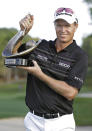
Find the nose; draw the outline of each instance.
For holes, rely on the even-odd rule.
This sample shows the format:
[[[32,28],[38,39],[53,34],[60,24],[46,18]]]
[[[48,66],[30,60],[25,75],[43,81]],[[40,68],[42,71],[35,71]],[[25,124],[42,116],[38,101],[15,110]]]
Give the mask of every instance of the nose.
[[[63,26],[61,26],[60,29],[61,32],[65,32],[65,27]]]

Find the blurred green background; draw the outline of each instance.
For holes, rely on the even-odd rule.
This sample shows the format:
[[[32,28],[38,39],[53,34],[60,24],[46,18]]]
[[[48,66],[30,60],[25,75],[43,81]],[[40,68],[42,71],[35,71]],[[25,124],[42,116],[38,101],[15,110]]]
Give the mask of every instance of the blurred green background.
[[[17,117],[24,117],[28,111],[28,109],[25,104],[25,93],[26,85],[26,81],[24,78],[23,80],[8,82],[9,83],[1,82],[0,85],[0,118]],[[75,120],[78,126],[79,125],[92,125],[92,98],[86,98],[76,97],[75,101],[74,102],[74,114]],[[80,93],[87,92],[92,92],[92,89],[91,88],[84,85],[84,86],[81,91]],[[92,81],[91,82],[92,84]]]

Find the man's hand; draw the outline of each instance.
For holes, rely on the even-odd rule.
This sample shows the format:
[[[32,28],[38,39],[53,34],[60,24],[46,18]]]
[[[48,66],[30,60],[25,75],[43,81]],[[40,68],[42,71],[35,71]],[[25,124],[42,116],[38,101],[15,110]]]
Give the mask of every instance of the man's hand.
[[[33,60],[32,63],[33,61],[34,66],[27,67],[19,66],[17,68],[26,70],[27,71],[35,76],[37,76],[39,79],[40,77],[43,73],[41,69],[37,63],[37,62]]]
[[[78,93],[78,89],[73,87],[69,85],[65,82],[60,80],[57,80],[47,75],[43,72],[42,71],[40,67],[39,66],[36,61],[33,61],[34,66],[32,67],[21,67],[21,66],[17,68],[23,69],[27,71],[35,76],[45,83],[52,89],[59,94],[62,95],[69,100],[71,100],[75,98],[75,97]]]
[[[31,28],[32,28],[34,19],[33,15],[27,14],[29,15],[27,15],[22,19],[21,20],[19,23],[20,25],[21,30],[25,31],[25,35],[28,33]]]

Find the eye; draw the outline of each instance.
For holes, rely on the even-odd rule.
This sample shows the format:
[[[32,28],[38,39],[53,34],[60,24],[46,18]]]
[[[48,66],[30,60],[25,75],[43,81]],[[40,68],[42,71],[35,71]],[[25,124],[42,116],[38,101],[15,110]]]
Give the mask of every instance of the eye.
[[[70,27],[70,25],[68,24],[66,24],[65,27]]]
[[[61,25],[60,24],[56,24],[56,27],[61,27]]]

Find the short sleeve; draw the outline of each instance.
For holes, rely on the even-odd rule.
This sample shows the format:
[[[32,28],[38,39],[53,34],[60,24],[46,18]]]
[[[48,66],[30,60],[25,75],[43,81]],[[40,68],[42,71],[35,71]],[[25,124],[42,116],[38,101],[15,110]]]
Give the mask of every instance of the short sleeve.
[[[82,86],[85,79],[86,73],[87,73],[88,63],[88,59],[87,55],[85,55],[81,57],[75,64],[70,71],[68,75],[68,76],[65,81],[67,81],[65,82],[72,86],[78,89],[79,91]]]

